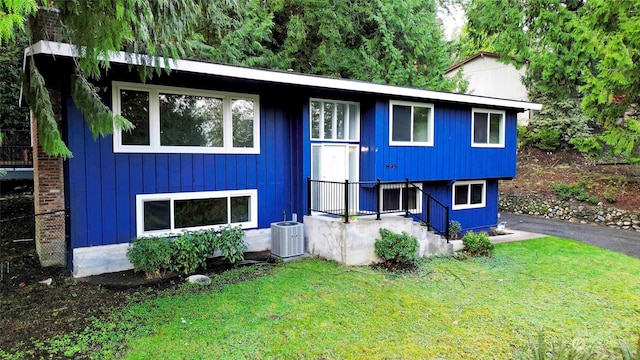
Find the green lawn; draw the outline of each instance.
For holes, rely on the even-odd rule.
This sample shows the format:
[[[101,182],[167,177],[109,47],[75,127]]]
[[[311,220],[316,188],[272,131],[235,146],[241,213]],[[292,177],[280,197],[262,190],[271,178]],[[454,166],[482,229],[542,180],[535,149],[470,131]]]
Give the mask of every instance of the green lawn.
[[[496,245],[494,258],[464,260],[440,259],[422,262],[417,273],[396,275],[361,267],[346,267],[317,259],[310,259],[275,267],[269,275],[222,288],[196,292],[187,291],[181,296],[161,297],[128,307],[120,315],[131,331],[126,340],[126,359],[182,358],[186,359],[289,358],[430,358],[468,358],[507,359],[526,355],[529,339],[535,340],[540,329],[544,330],[547,340],[570,342],[576,347],[593,345],[601,356],[617,356],[618,342],[635,343],[640,329],[640,260],[573,241],[549,237],[543,239]]]

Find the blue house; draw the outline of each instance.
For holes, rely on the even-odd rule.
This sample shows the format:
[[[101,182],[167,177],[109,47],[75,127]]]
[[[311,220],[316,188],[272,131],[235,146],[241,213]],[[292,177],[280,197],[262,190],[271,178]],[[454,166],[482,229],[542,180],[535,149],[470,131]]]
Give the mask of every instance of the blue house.
[[[135,123],[136,129],[129,133],[116,129],[114,135],[94,140],[84,119],[70,97],[69,80],[74,51],[69,44],[40,41],[30,49],[53,94],[59,97],[58,109],[62,134],[74,156],[67,160],[49,158],[34,147],[36,192],[51,194],[51,176],[38,176],[38,167],[58,166],[59,203],[69,208],[70,264],[76,277],[131,268],[124,254],[133,237],[173,234],[229,224],[242,225],[250,251],[270,249],[271,223],[320,211],[339,214],[412,213],[425,215],[427,195],[448,209],[447,218],[461,222],[463,230],[485,230],[497,223],[498,181],[516,176],[516,113],[529,109],[540,109],[540,105],[527,102],[456,94],[293,73],[181,60],[173,64],[171,73],[140,84],[135,68],[137,59],[122,53],[110,59],[112,68],[96,83],[105,104]],[[319,185],[346,182],[358,187],[342,187],[332,193]],[[45,203],[36,204],[36,211],[48,210]]]

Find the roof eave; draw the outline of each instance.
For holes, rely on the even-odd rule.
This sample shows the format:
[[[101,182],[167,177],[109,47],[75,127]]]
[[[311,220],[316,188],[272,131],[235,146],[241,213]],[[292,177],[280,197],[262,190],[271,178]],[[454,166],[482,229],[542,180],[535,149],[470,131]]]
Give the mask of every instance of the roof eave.
[[[540,110],[543,105],[530,102],[451,93],[359,81],[296,73],[251,68],[187,60],[170,60],[172,70],[229,77],[234,78],[292,85],[297,85],[384,95],[388,95],[466,104],[477,106],[486,106],[501,107],[522,110]],[[41,41],[24,50],[26,55],[33,55],[40,54],[67,57],[75,57],[77,52],[71,44],[46,41]],[[112,63],[135,65],[155,65],[152,58],[137,54],[128,54],[124,52],[118,52],[110,55],[108,60]],[[159,67],[165,68],[164,59],[159,59]]]

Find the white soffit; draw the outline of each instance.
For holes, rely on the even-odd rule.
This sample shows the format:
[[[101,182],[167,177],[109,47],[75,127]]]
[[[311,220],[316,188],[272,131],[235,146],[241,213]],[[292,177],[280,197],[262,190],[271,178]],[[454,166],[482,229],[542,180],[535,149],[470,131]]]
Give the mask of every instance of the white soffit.
[[[434,91],[405,87],[380,84],[361,81],[334,78],[296,73],[251,68],[203,62],[187,60],[169,60],[171,69],[181,71],[202,74],[223,76],[233,78],[275,83],[323,88],[412,98],[487,106],[529,110],[540,110],[543,106],[538,103],[460,94]],[[46,41],[40,41],[25,50],[25,55],[33,55],[42,54],[67,57],[74,57],[77,53],[71,44]],[[148,57],[136,54],[128,54],[124,52],[118,52],[109,56],[109,61],[113,63],[137,65],[150,64],[152,60]],[[160,67],[164,68],[164,59],[160,59]]]

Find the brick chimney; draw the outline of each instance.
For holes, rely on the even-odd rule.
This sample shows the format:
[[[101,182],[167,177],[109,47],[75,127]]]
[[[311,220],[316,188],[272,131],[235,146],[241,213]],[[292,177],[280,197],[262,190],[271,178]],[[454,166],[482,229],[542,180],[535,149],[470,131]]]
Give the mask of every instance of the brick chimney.
[[[33,156],[34,182],[34,209],[36,214],[47,214],[36,216],[36,249],[42,266],[66,266],[67,248],[65,212],[60,210],[65,210],[63,159],[45,154],[39,141],[37,131],[37,119],[32,116]],[[41,40],[60,41],[62,34],[59,17],[59,9],[40,7],[37,13],[29,21],[30,30],[33,44]],[[62,97],[59,82],[54,85],[47,84],[56,121],[60,124],[62,119]]]
[[[41,40],[56,41],[62,41],[63,36],[61,23],[60,22],[60,12],[57,8],[51,7],[39,7],[38,10],[34,16],[30,17],[29,22],[29,26],[32,44]]]

